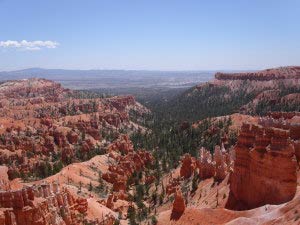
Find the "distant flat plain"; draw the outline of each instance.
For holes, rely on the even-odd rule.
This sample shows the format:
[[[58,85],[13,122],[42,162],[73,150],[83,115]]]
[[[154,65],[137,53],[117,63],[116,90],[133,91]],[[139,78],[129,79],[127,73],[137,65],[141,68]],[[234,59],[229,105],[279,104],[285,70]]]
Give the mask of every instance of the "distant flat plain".
[[[31,78],[34,77],[50,79],[60,83],[66,88],[83,90],[92,89],[109,89],[152,88],[157,88],[162,89],[167,88],[186,88],[191,87],[199,83],[208,81],[213,78],[215,71],[163,71],[129,70],[74,70],[48,69],[33,68],[29,69],[14,71],[8,71],[0,72],[0,81]]]

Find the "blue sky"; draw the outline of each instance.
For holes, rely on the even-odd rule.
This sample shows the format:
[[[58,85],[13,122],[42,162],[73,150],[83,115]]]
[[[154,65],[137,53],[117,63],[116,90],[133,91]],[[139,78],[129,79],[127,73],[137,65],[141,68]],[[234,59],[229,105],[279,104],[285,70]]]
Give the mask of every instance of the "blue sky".
[[[288,65],[300,65],[300,0],[166,0],[0,0],[0,70],[12,70],[32,67],[78,69],[137,69],[160,70],[255,69]]]

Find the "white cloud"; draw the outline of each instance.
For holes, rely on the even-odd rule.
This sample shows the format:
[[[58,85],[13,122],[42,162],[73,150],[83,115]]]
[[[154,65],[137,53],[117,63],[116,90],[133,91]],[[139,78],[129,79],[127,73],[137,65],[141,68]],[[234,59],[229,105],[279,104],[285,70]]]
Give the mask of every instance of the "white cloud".
[[[56,48],[59,44],[58,42],[50,41],[26,41],[28,40],[16,41],[8,40],[6,41],[0,41],[0,47],[7,48],[12,48],[26,50],[40,50],[43,48],[47,48],[52,49]]]

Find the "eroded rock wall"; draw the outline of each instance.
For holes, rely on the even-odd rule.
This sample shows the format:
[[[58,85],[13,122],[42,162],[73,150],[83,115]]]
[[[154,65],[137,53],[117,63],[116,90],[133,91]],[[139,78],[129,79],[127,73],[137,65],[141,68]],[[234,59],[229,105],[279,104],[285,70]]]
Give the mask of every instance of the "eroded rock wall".
[[[295,150],[295,144],[294,140],[290,138],[290,129],[285,129],[272,127],[272,124],[267,121],[263,121],[260,125],[243,124],[240,134],[238,138],[238,142],[235,148],[236,158],[233,171],[230,178],[230,196],[226,207],[232,209],[252,209],[267,204],[278,204],[286,202],[290,200],[295,196],[297,184],[297,177],[296,172],[297,166]]]
[[[75,198],[66,188],[62,188],[56,183],[48,184],[50,183],[42,183],[44,184],[25,187],[23,189],[7,191],[0,191],[0,205],[4,214],[5,224],[10,225],[14,224],[19,225],[36,225],[43,224],[47,225],[50,224],[69,225],[82,224],[84,221],[84,217],[77,216],[80,214],[84,215],[86,213],[88,205],[87,200],[82,198]]]

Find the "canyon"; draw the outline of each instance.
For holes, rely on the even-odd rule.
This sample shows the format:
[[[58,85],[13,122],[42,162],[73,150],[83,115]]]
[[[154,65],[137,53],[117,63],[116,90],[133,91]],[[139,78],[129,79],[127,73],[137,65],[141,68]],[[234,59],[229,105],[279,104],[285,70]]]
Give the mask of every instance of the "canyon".
[[[10,179],[21,175],[27,177],[32,175],[38,171],[39,175],[44,177],[50,174],[43,174],[43,171],[48,170],[48,167],[60,166],[60,162],[68,164],[79,159],[77,158],[85,159],[89,158],[109,143],[104,136],[117,135],[120,129],[132,130],[143,129],[129,119],[129,111],[134,110],[139,113],[148,113],[147,109],[138,104],[132,96],[116,97],[104,99],[99,98],[89,99],[80,96],[68,97],[77,94],[63,88],[58,84],[50,81],[39,79],[32,79],[30,80],[14,81],[5,83],[0,86],[0,106],[1,124],[0,133],[1,137],[0,146],[0,162],[9,165],[9,172]],[[49,165],[48,161],[53,162]]]
[[[271,111],[299,111],[299,100],[300,88],[299,67],[295,66],[281,67],[254,72],[234,73],[216,73],[214,78],[210,81],[198,84],[198,85],[187,90],[165,105],[169,108],[171,115],[178,120],[183,121],[188,119],[191,122],[211,116],[213,117],[229,115],[236,113],[240,113],[250,115],[258,115],[262,116]]]
[[[126,166],[133,160],[144,158],[146,152],[140,152],[136,155],[131,146],[127,136],[121,136],[124,140],[119,139],[113,143],[113,137],[121,135],[123,129],[127,133],[146,129],[133,122],[130,118],[130,114],[134,111],[137,121],[141,115],[149,113],[148,109],[136,102],[133,96],[128,96],[107,98],[86,96],[80,93],[63,88],[60,84],[47,80],[34,78],[22,80],[5,82],[0,85],[0,105],[1,125],[0,130],[1,140],[0,146],[1,178],[1,188],[0,199],[2,224],[84,224],[88,223],[97,224],[113,224],[118,215],[92,196],[87,189],[89,185],[99,185],[98,174],[94,175],[95,171],[106,172],[113,171],[112,160]],[[120,152],[128,154],[128,156],[117,156]],[[90,178],[83,177],[84,173],[91,174]],[[119,159],[113,159],[108,156],[113,154]],[[133,168],[141,168],[142,164],[138,164]]]
[[[300,132],[300,114],[296,111],[286,112],[282,111],[268,112],[262,116],[245,114],[248,110],[241,110],[242,114],[237,113],[230,115],[232,121],[228,130],[236,130],[238,134],[236,143],[233,148],[226,149],[222,146],[215,146],[213,154],[202,147],[199,151],[197,159],[187,154],[183,156],[181,166],[178,172],[173,174],[167,187],[167,193],[175,193],[175,201],[172,209],[162,211],[158,217],[159,224],[208,224],[299,224],[299,154]],[[265,88],[277,89],[282,83],[288,88],[299,88],[299,67],[287,67],[256,72],[231,74],[217,73],[215,79],[211,82],[199,85],[194,91],[217,87],[227,87],[233,91],[240,90],[242,83],[247,82],[245,93],[252,93],[259,90],[264,92]],[[176,209],[182,195],[185,196],[185,210],[180,213],[180,217],[174,218],[173,214]],[[193,186],[195,180],[201,180],[188,190],[178,195],[176,189],[185,190],[186,183]],[[213,123],[217,123],[228,117],[228,115],[213,118]],[[291,104],[299,100],[296,93]],[[202,124],[201,120],[194,124],[195,128]],[[267,96],[259,93],[263,101]],[[240,109],[246,109],[245,105]]]
[[[197,109],[212,113],[207,117],[199,117],[191,122],[178,120],[164,120],[157,114],[136,101],[135,96],[104,96],[94,92],[70,90],[53,81],[37,78],[7,81],[0,84],[0,225],[43,225],[103,224],[107,225],[128,224],[263,224],[300,224],[300,214],[299,169],[300,163],[300,114],[298,109],[300,77],[300,67],[283,67],[248,73],[216,73],[214,80],[198,85],[184,94],[188,104],[196,100],[206,107]],[[175,108],[160,109],[169,116],[189,110],[195,115],[194,104],[176,111]],[[232,101],[238,103],[227,108],[221,108]],[[247,101],[239,99],[242,94],[248,96]],[[170,127],[165,126],[175,122],[179,124]],[[208,96],[209,101],[202,101],[204,96]],[[182,104],[175,99],[172,104]]]
[[[216,162],[218,158],[214,156],[215,161],[210,159],[213,157],[208,153],[203,153],[203,149],[201,149],[199,161],[203,161],[201,156],[205,155],[214,166],[210,167],[209,175],[203,178],[205,179],[198,184],[197,190],[204,187],[202,183],[208,182],[212,178],[208,191],[209,199],[216,204],[209,206],[202,206],[195,200],[198,198],[197,194],[190,196],[186,199],[187,205],[179,218],[173,219],[171,210],[162,212],[159,217],[159,224],[196,224],[200,221],[206,221],[202,224],[299,224],[298,218],[299,200],[299,145],[300,141],[299,122],[300,120],[299,113],[284,113],[270,113],[268,116],[259,118],[256,123],[243,123],[240,128],[240,132],[236,146],[231,150],[234,152],[233,165],[229,170],[225,166],[225,178],[221,183],[216,180]],[[200,173],[196,172],[197,168],[196,165],[197,160],[186,155],[183,159],[179,174],[182,178],[175,184],[177,188],[189,177],[193,174],[201,177],[201,171],[207,171],[199,168]],[[176,194],[174,204],[176,204]],[[200,199],[204,197],[200,195]],[[223,199],[219,197],[223,195]]]

